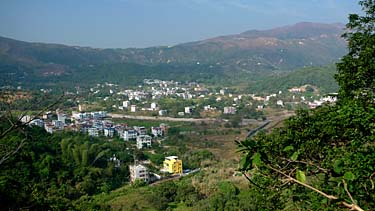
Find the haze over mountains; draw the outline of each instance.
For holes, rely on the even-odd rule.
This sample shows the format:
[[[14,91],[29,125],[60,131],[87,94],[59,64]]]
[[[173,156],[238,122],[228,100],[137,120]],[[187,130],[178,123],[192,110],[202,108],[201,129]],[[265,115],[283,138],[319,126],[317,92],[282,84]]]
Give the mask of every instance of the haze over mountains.
[[[136,48],[122,49],[100,49],[85,47],[68,46],[55,44],[31,43],[0,37],[0,73],[8,78],[8,80],[24,83],[28,81],[42,81],[47,79],[64,80],[71,80],[75,78],[79,81],[83,77],[89,81],[97,78],[110,80],[108,73],[123,77],[123,80],[133,80],[138,79],[134,74],[141,76],[147,75],[159,78],[186,75],[193,77],[224,77],[258,72],[281,71],[287,71],[309,66],[319,66],[333,63],[346,53],[346,41],[340,37],[344,28],[344,24],[324,24],[303,22],[288,26],[262,31],[252,30],[234,35],[222,36],[200,41],[165,47],[153,47],[140,49]]]

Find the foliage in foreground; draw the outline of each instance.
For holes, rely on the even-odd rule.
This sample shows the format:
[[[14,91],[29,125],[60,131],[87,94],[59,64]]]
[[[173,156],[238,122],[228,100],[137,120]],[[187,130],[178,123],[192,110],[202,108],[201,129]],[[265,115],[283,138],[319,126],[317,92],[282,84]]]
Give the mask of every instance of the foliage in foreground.
[[[242,161],[242,170],[249,173],[249,178],[259,187],[253,186],[253,191],[268,192],[278,195],[277,200],[282,204],[276,209],[282,209],[288,206],[295,208],[318,210],[335,210],[341,201],[351,202],[350,194],[353,198],[355,203],[368,210],[375,209],[375,195],[373,183],[375,155],[375,132],[374,128],[375,114],[375,107],[365,109],[361,107],[342,105],[344,106],[325,106],[313,111],[301,111],[294,117],[288,120],[283,128],[279,129],[268,135],[262,134],[251,140],[244,141],[239,144],[244,155]],[[300,181],[339,199],[331,201],[316,192],[297,184],[285,175],[295,178]]]
[[[327,105],[313,111],[300,111],[297,115],[286,122],[284,127],[274,131],[268,135],[261,134],[253,139],[237,143],[243,155],[241,166],[242,170],[248,174],[248,180],[262,192],[265,193],[265,199],[275,198],[281,204],[274,209],[335,210],[344,207],[354,210],[375,210],[375,188],[374,184],[375,168],[375,119],[374,90],[375,82],[374,78],[375,64],[374,52],[375,48],[375,1],[371,0],[359,1],[365,14],[362,16],[354,14],[349,16],[348,31],[344,36],[348,41],[349,52],[337,65],[338,72],[336,78],[340,86],[338,105]]]
[[[25,139],[26,143],[18,152],[0,165],[0,209],[15,210],[23,209],[36,210],[60,210],[65,209],[76,210],[82,210],[83,206],[90,210],[101,209],[106,209],[106,207],[91,202],[88,196],[104,192],[108,192],[113,189],[118,187],[126,182],[129,174],[127,166],[123,165],[119,168],[115,168],[115,164],[108,159],[114,154],[125,163],[131,161],[132,156],[124,153],[126,146],[122,143],[118,143],[114,142],[110,143],[87,137],[82,135],[71,133],[65,133],[50,135],[38,127],[30,128],[26,127],[25,134],[14,132],[1,139],[1,144],[9,146],[16,145],[21,141]],[[1,131],[9,127],[3,123],[0,126]]]

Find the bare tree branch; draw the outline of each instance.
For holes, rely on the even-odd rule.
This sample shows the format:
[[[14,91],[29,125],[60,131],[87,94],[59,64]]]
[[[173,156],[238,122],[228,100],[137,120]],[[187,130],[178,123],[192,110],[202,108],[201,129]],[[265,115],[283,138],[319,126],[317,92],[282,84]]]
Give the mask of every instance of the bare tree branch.
[[[11,124],[11,128],[10,126],[7,130],[0,134],[0,139],[4,137],[10,132],[17,128],[27,125],[32,121],[36,119],[37,117],[42,115],[45,112],[51,108],[59,103],[60,103],[64,96],[65,95],[61,95],[55,102],[49,105],[43,109],[41,111],[28,121],[23,123],[20,123],[21,119],[25,116],[23,115],[20,116],[15,123],[12,120]],[[7,117],[7,119],[9,120],[8,118],[12,118],[11,117]]]
[[[318,169],[323,172],[327,173],[329,171],[323,168],[318,165],[311,162],[300,161],[296,161],[281,157],[279,157],[279,159],[284,160],[290,162],[287,164],[292,163],[301,163],[307,165],[316,167]]]
[[[7,160],[13,155],[17,153],[26,143],[26,138],[23,139],[23,141],[22,139],[20,144],[17,144],[19,145],[15,148],[17,149],[11,150],[3,155],[2,156],[0,159],[0,165]]]
[[[286,177],[290,180],[314,191],[322,195],[327,198],[334,200],[338,199],[338,198],[332,195],[329,195],[309,185],[305,183],[299,181],[288,175],[281,171],[270,166],[267,166],[267,167],[276,172],[280,174],[281,174]]]
[[[242,172],[242,173],[247,180],[252,184],[261,189],[267,189],[265,188],[260,186],[250,179],[249,175],[248,177],[245,171]]]
[[[11,108],[10,103],[6,102],[7,108],[8,106],[7,110],[3,116],[2,114],[2,118],[4,118],[9,122],[10,126],[10,127],[0,134],[0,140],[6,136],[11,132],[15,130],[20,129],[20,132],[24,133],[25,137],[27,137],[27,135],[23,129],[23,127],[27,125],[32,121],[39,117],[40,116],[45,112],[61,102],[64,96],[65,95],[61,95],[57,100],[41,110],[39,113],[25,122],[21,122],[21,120],[25,117],[27,112],[23,112],[15,121],[14,119]],[[25,138],[21,140],[21,142],[13,149],[7,148],[3,145],[5,149],[0,155],[0,165],[10,158],[10,157],[18,152],[26,143],[27,138]]]
[[[339,199],[338,197],[324,193],[324,192],[313,187],[305,183],[299,181],[279,170],[274,168],[271,166],[267,165],[268,168],[284,176],[290,180],[305,187],[318,193],[327,198],[332,200],[336,200]],[[344,201],[341,202],[341,204],[348,208],[349,208],[352,210],[360,211],[364,211],[363,209],[356,204],[355,205],[354,200],[352,200],[353,202],[354,203],[350,204]],[[350,194],[351,200],[352,198]],[[344,186],[346,184],[345,182]]]
[[[347,185],[347,184],[343,178],[342,182],[343,180],[344,188],[345,190],[352,202],[352,204],[356,204],[352,196],[348,190]]]
[[[374,174],[373,172],[369,178],[372,186],[371,187],[372,191],[375,187],[374,184],[372,177],[375,176],[375,171]]]

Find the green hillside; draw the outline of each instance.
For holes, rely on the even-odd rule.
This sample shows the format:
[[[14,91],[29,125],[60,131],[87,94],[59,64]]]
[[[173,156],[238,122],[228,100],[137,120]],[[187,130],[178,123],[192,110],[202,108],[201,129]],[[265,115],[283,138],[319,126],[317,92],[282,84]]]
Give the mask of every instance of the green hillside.
[[[234,83],[255,81],[261,77],[274,72],[291,71],[299,68],[331,64],[339,59],[346,51],[346,43],[340,36],[343,32],[341,24],[334,24],[298,23],[299,24],[262,31],[250,31],[240,34],[223,36],[195,42],[166,47],[162,47],[119,49],[99,49],[95,48],[26,42],[0,37],[0,86],[8,85],[19,86],[51,86],[57,82],[61,88],[74,87],[78,81],[81,85],[106,81],[123,84],[133,84],[146,78],[151,78],[199,81],[204,81],[208,83],[224,83],[223,85]]]
[[[296,71],[269,76],[250,85],[249,91],[261,93],[274,93],[280,90],[285,91],[293,87],[297,87],[305,85],[311,85],[316,87],[323,93],[330,93],[338,91],[338,85],[333,76],[337,73],[336,68],[333,64],[328,66],[320,67],[310,67],[297,70]]]

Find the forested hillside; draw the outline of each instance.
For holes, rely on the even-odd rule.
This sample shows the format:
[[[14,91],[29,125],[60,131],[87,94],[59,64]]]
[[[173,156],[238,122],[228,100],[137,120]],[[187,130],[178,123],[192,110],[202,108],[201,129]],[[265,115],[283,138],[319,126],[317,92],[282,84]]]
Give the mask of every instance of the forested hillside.
[[[256,93],[263,93],[261,92],[270,93],[275,93],[279,91],[286,91],[293,87],[298,87],[306,85],[316,86],[322,93],[332,93],[338,91],[338,85],[334,78],[335,73],[337,72],[335,65],[328,65],[330,66],[318,67],[310,67],[296,70],[292,72],[281,73],[275,74],[270,75],[263,79],[261,79],[249,85],[249,90]]]
[[[20,86],[31,88],[57,85],[64,88],[70,88],[78,85],[82,86],[91,83],[107,81],[113,83],[132,84],[136,81],[142,81],[146,76],[165,80],[172,79],[181,81],[186,80],[195,80],[207,83],[224,83],[230,85],[245,81],[240,79],[249,79],[253,81],[255,77],[267,75],[275,71],[291,71],[299,68],[331,64],[339,59],[346,51],[345,47],[346,43],[341,37],[343,26],[339,24],[298,23],[294,25],[261,31],[254,30],[235,35],[223,36],[195,42],[166,47],[161,47],[121,49],[102,49],[54,44],[34,43],[26,42],[0,37],[0,71],[1,75],[0,86],[10,85],[15,87]]]

